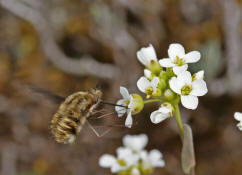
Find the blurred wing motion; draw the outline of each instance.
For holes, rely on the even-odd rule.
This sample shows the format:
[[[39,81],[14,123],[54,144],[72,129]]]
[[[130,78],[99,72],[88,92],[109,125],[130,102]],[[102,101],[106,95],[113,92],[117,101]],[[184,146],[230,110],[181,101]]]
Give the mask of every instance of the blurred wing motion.
[[[34,92],[40,95],[42,95],[48,98],[52,98],[50,99],[54,101],[54,102],[59,104],[60,103],[64,101],[65,99],[65,97],[60,96],[49,91],[42,88],[37,87],[31,84],[27,83],[26,86],[27,86]]]
[[[29,98],[30,98],[35,101],[40,101],[40,97],[41,98],[47,99],[54,103],[59,105],[59,104],[65,100],[65,97],[60,96],[56,94],[42,88],[36,86],[30,83],[23,82],[16,80],[15,80],[11,83],[14,88],[17,88],[17,90]]]
[[[17,81],[14,82],[15,87],[20,88],[21,91],[26,91],[24,93],[35,100],[41,101],[40,98],[43,97],[49,99],[59,105],[57,110],[53,116],[50,127],[53,135],[55,139],[58,143],[62,143],[66,144],[69,143],[73,143],[83,127],[84,123],[88,123],[88,126],[92,129],[97,136],[103,136],[98,134],[98,133],[86,119],[91,116],[95,113],[94,111],[100,103],[105,104],[116,106],[117,105],[109,102],[105,102],[101,100],[102,95],[101,91],[95,88],[88,91],[81,91],[74,93],[67,97],[62,97],[43,89],[36,86],[28,83],[24,83]],[[107,115],[113,114],[114,112],[107,114],[102,115],[104,116],[98,117],[101,118]],[[124,107],[126,106],[121,106]]]

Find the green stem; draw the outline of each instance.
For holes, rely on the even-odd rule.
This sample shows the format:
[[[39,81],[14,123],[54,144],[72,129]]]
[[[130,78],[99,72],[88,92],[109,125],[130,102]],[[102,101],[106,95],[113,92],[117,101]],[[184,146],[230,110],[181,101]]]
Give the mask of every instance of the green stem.
[[[162,102],[164,100],[160,99],[152,99],[148,100],[144,100],[144,104],[146,104],[156,102]]]
[[[183,125],[181,119],[181,117],[178,104],[173,105],[174,107],[175,117],[179,128],[180,134],[182,140],[183,142],[184,136],[184,132]]]

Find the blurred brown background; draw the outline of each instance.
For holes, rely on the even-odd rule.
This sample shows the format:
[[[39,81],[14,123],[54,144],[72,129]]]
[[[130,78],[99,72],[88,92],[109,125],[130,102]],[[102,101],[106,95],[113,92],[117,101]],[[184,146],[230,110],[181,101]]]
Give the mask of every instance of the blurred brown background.
[[[80,90],[86,90],[99,84],[104,93],[104,99],[113,102],[120,98],[119,89],[120,85],[126,86],[130,92],[137,92],[136,83],[137,79],[143,75],[143,68],[137,60],[136,55],[137,50],[152,43],[156,50],[159,58],[167,57],[167,50],[170,43],[177,42],[183,44],[187,51],[198,50],[202,52],[202,59],[198,64],[190,65],[192,72],[204,69],[209,92],[205,97],[200,98],[198,110],[193,111],[182,108],[183,121],[189,123],[193,129],[197,164],[196,169],[196,174],[201,175],[238,175],[242,174],[242,134],[236,127],[237,122],[232,118],[235,111],[242,111],[242,69],[241,38],[242,28],[241,21],[242,17],[241,12],[242,4],[241,0],[112,0],[0,0],[0,160],[0,175],[79,175],[108,174],[110,170],[99,168],[98,163],[99,156],[105,153],[114,154],[117,147],[121,145],[121,139],[124,134],[130,133],[134,134],[145,133],[149,135],[149,142],[148,149],[158,148],[163,154],[166,164],[165,168],[155,170],[155,174],[166,175],[178,175],[183,174],[181,169],[180,158],[181,145],[175,120],[167,120],[157,125],[150,123],[149,115],[157,106],[148,105],[142,113],[135,116],[137,124],[131,129],[123,129],[115,128],[105,137],[97,138],[87,126],[81,133],[76,144],[72,145],[65,145],[57,144],[51,136],[49,129],[49,122],[57,107],[48,96],[42,96],[28,90],[24,83],[30,83],[60,95],[65,96]],[[113,116],[99,121],[93,121],[94,125],[121,124],[124,120]]]

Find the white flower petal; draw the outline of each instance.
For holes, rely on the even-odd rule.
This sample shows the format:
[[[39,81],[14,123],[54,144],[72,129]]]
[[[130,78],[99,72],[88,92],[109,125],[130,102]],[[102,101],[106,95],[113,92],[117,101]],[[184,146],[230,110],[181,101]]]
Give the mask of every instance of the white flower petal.
[[[114,156],[107,154],[105,154],[101,156],[99,160],[99,164],[100,166],[105,168],[112,167],[114,163],[115,165],[116,162],[116,158]]]
[[[123,138],[123,142],[124,146],[128,147],[133,150],[137,152],[142,150],[147,144],[148,143],[148,139],[147,135],[143,134],[139,134],[141,135],[127,135]]]
[[[168,115],[170,114],[164,114],[157,110],[157,111],[152,112],[150,116],[151,122],[155,124],[157,124],[161,122],[170,116]]]
[[[237,128],[242,131],[242,122],[239,123],[235,126],[239,127]]]
[[[140,78],[137,83],[137,86],[140,91],[144,93],[146,92],[146,88],[150,86],[150,84],[149,80],[145,77],[144,76]]]
[[[150,61],[152,60],[157,61],[157,58],[156,53],[154,48],[150,43],[149,46],[145,48],[141,48],[137,53],[138,60],[144,65],[148,67],[150,66]]]
[[[126,147],[121,147],[117,148],[116,152],[117,150],[118,159],[127,157],[128,156],[132,155],[132,150]]]
[[[155,167],[164,167],[165,164],[163,160],[162,159],[162,154],[159,150],[153,149],[155,150],[151,150],[149,154],[149,158],[154,168]]]
[[[188,84],[186,85],[190,85],[192,82],[192,77],[190,72],[188,71],[186,71],[178,75],[177,80],[179,82],[183,85]]]
[[[111,171],[112,173],[116,173],[120,171],[125,169],[126,168],[121,166],[117,163],[115,164],[111,167]]]
[[[115,106],[115,111],[117,112],[118,116],[118,117],[122,117],[126,112],[126,108],[124,107],[119,106]],[[126,99],[120,99],[122,100],[118,100],[116,104],[126,106],[125,102],[124,104],[125,100]]]
[[[131,175],[140,175],[141,174],[139,170],[137,169],[139,168],[133,168],[131,171]]]
[[[235,120],[240,121],[241,123],[242,119],[242,113],[238,112],[235,112],[234,115]]]
[[[132,96],[131,94],[130,99],[128,107],[128,110],[131,110],[131,113],[134,107],[134,101]]]
[[[194,74],[195,78],[195,80],[203,80],[204,78],[204,70],[202,70]]]
[[[152,44],[149,44],[149,46],[145,48],[142,48],[141,50],[144,56],[151,61],[152,60],[157,61],[157,58],[155,50]]]
[[[155,149],[154,149],[150,151],[149,156],[151,160],[160,160],[158,159],[162,158],[162,154],[159,150]]]
[[[208,91],[206,84],[207,83],[203,80],[196,80],[192,82],[192,92],[191,90],[190,94],[196,96],[201,96],[205,95]]]
[[[184,59],[186,63],[194,63],[200,60],[201,56],[200,52],[196,51],[192,51],[190,52],[185,55],[184,55],[183,59]]]
[[[185,64],[181,66],[176,66],[176,64],[173,68],[173,72],[177,75],[178,75],[186,71],[188,67],[188,66],[189,65]]]
[[[135,137],[137,138],[135,139],[133,145],[135,146],[133,148],[137,151],[141,151],[143,148],[144,150],[144,148],[147,144],[148,143],[148,139],[147,135],[143,134],[141,134]]]
[[[153,163],[153,166],[156,167],[164,167],[165,165],[165,164],[164,160],[160,160],[158,161]]]
[[[140,62],[145,66],[149,66],[149,62],[148,61],[143,55],[141,51],[138,51],[137,53],[137,57]]]
[[[148,152],[146,150],[142,150],[140,153],[140,157],[143,161],[147,159],[148,159]]]
[[[159,78],[158,77],[154,77],[150,83],[153,88],[154,92],[156,92],[156,89],[159,82]]]
[[[126,162],[128,167],[135,165],[136,165],[139,159],[139,156],[136,154],[131,154],[125,158],[125,162]]]
[[[176,58],[177,55],[179,58],[183,58],[184,54],[185,56],[185,51],[183,46],[180,44],[174,43],[176,44],[170,44],[168,51],[169,58],[174,59]]]
[[[163,67],[173,67],[174,65],[171,59],[169,58],[164,58],[160,60],[159,59],[159,64]]]
[[[128,90],[127,89],[127,88],[121,86],[120,89],[120,94],[121,94],[123,98],[128,100],[130,95],[129,94]]]
[[[178,81],[176,77],[172,77],[172,79],[170,79],[169,83],[170,87],[172,90],[173,91],[178,94],[181,94],[181,89],[182,85],[181,82]]]
[[[150,70],[146,69],[144,69],[144,74],[146,78],[151,78],[152,76],[152,72]]]
[[[181,96],[181,102],[183,106],[189,109],[192,109],[193,110],[197,108],[198,104],[198,98],[196,96],[188,95],[186,96]]]
[[[131,116],[131,111],[130,111],[127,116],[126,120],[125,121],[125,126],[129,128],[131,128],[133,123],[132,114]]]
[[[161,106],[158,111],[164,114],[170,114],[172,111],[173,110],[165,106]]]

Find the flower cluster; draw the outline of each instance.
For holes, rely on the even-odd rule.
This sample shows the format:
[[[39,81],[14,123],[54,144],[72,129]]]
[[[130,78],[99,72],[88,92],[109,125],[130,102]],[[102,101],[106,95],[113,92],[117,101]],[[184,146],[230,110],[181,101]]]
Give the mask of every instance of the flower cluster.
[[[102,167],[106,168],[110,168],[112,173],[116,173],[119,175],[150,175],[153,171],[155,167],[164,167],[165,164],[163,159],[162,158],[162,153],[158,150],[154,149],[149,152],[145,150],[144,149],[148,142],[148,138],[145,134],[142,134],[138,135],[127,135],[123,137],[123,145],[125,146],[117,148],[117,157],[113,156],[114,155],[106,154],[102,155],[99,160],[99,165]]]
[[[237,126],[240,131],[242,131],[242,113],[238,112],[235,112],[234,116],[235,120],[239,121],[239,124],[238,122]]]
[[[202,70],[192,75],[188,70],[188,63],[194,63],[200,60],[201,54],[197,51],[193,51],[186,53],[182,45],[176,43],[170,45],[168,51],[168,58],[165,58],[158,60],[155,50],[151,44],[145,48],[141,48],[137,53],[137,58],[145,67],[144,71],[144,75],[137,81],[137,85],[138,89],[146,95],[146,101],[140,95],[136,94],[129,94],[128,90],[124,87],[120,87],[120,92],[124,99],[119,100],[116,104],[123,105],[115,107],[119,117],[123,116],[127,112],[127,116],[125,124],[127,127],[131,127],[133,122],[132,115],[139,113],[143,108],[145,104],[153,102],[162,102],[158,110],[151,113],[150,118],[153,123],[158,123],[164,120],[169,117],[173,116],[174,109],[180,102],[186,108],[193,110],[197,108],[198,104],[198,97],[206,94],[208,90],[207,89],[206,82],[203,80],[204,76],[204,71]],[[123,106],[126,106],[126,108],[122,107]]]

